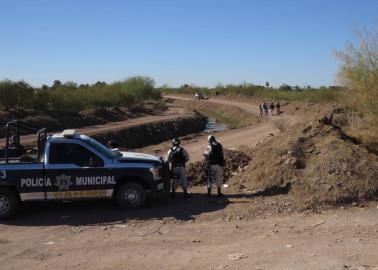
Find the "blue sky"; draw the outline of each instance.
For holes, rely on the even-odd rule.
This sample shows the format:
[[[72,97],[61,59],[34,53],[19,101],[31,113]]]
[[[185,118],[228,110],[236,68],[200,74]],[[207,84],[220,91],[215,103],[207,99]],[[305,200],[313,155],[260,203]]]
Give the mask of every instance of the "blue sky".
[[[339,63],[333,56],[333,51],[343,49],[347,41],[354,41],[352,27],[358,27],[373,31],[378,27],[378,0],[372,0],[259,0],[190,0],[138,0],[132,1],[110,0],[103,1],[79,0],[0,0],[0,79],[8,78],[14,80],[24,79],[33,85],[50,84],[56,79],[81,83],[93,83],[99,80],[109,82],[137,75],[145,75],[154,78],[158,86],[164,84],[178,86],[185,83],[203,86],[212,86],[218,83],[240,83],[244,82],[263,84],[268,81],[273,85],[287,84],[320,86],[334,84]]]

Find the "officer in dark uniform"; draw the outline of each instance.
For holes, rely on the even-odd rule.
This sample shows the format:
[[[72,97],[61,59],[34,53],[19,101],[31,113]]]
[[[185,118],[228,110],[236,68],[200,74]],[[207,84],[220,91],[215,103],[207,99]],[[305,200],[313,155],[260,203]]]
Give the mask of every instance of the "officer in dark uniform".
[[[209,144],[204,154],[207,165],[208,171],[207,176],[208,174],[207,181],[207,197],[211,197],[212,177],[215,180],[218,192],[218,197],[222,197],[221,188],[222,180],[223,168],[225,164],[224,154],[222,145],[218,142],[216,140],[214,136],[210,135],[208,139]]]
[[[117,141],[113,140],[109,140],[107,144],[110,149],[114,151],[117,151],[119,149],[119,145],[118,145]]]
[[[281,106],[279,100],[276,105],[277,115],[279,116],[281,114],[280,110]]]
[[[180,141],[177,137],[172,140],[172,148],[168,152],[167,157],[166,155],[166,160],[171,166],[172,179],[171,184],[171,197],[175,197],[175,192],[177,187],[178,181],[182,188],[184,193],[184,197],[190,197],[187,190],[188,187],[186,170],[185,165],[189,160],[189,156],[187,152],[184,148],[180,146]]]

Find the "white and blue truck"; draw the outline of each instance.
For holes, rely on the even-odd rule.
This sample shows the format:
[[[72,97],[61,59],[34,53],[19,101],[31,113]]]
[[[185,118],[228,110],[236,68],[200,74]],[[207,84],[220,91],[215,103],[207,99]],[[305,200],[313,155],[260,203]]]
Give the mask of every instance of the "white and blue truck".
[[[170,187],[169,183],[170,179],[169,169],[162,159],[152,155],[129,152],[122,152],[110,149],[97,141],[85,135],[81,135],[74,130],[66,130],[61,133],[48,136],[45,129],[41,129],[18,121],[11,121],[6,124],[5,133],[5,147],[0,150],[0,219],[8,218],[16,214],[21,202],[40,200],[44,201],[57,200],[78,200],[83,199],[106,198],[115,200],[120,207],[126,209],[136,209],[144,206],[149,196],[155,196],[159,193],[168,193]],[[20,143],[20,135],[23,128],[37,132],[36,148],[26,150]]]

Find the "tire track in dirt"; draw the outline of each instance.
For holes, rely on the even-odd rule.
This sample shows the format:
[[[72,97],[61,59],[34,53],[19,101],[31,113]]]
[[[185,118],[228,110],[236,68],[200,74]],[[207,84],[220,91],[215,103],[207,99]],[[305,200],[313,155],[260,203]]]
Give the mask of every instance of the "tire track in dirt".
[[[280,121],[284,122],[288,126],[293,124],[299,121],[299,117],[294,115],[283,115],[279,116],[268,116],[264,117],[263,121],[255,125],[250,126],[238,129],[232,129],[214,133],[217,138],[225,148],[238,150],[253,147],[260,142],[264,140],[268,137],[276,134],[280,132],[278,128],[276,127],[275,122]],[[203,159],[202,155],[207,145],[207,135],[197,136],[194,140],[185,141],[183,145],[190,155],[190,162],[195,162]],[[254,104],[243,102],[228,100],[216,97],[209,100],[201,100],[196,102],[212,103],[238,107],[248,112],[259,116],[259,107]],[[170,146],[167,142],[162,144],[141,149],[139,150],[150,152],[159,155],[164,155]],[[165,98],[188,101],[194,101],[190,96],[176,95],[164,95]]]

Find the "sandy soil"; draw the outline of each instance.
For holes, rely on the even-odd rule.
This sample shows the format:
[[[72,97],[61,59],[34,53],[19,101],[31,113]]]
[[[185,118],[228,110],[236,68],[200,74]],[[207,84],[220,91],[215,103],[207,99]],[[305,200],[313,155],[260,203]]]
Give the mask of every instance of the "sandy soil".
[[[146,208],[135,211],[120,211],[112,202],[106,201],[39,203],[31,203],[25,204],[16,218],[0,224],[0,269],[7,269],[328,269],[378,269],[378,215],[377,202],[359,206],[326,211],[321,213],[294,213],[289,210],[280,213],[274,205],[281,195],[273,197],[253,198],[246,194],[240,194],[224,189],[225,199],[209,198],[204,197],[204,187],[191,188],[192,198],[184,199],[179,192],[177,199],[163,198],[151,202]],[[217,137],[228,148],[250,147],[262,140],[275,139],[267,134],[279,132],[273,123],[278,117],[268,117],[261,124],[251,127],[217,133]],[[206,144],[206,135],[185,142],[185,146],[190,152],[193,160],[198,159],[197,152],[202,152]],[[253,104],[238,103],[234,105],[258,112]],[[289,121],[297,121],[297,116],[286,116]],[[153,147],[164,148],[164,144],[148,148],[154,153]],[[216,99],[216,102],[234,102]],[[103,128],[114,128],[114,124]],[[168,115],[164,117],[174,117],[177,115]],[[92,134],[89,128],[87,134]]]
[[[263,117],[263,121],[257,124],[239,129],[227,130],[214,133],[217,139],[225,148],[233,150],[253,147],[257,144],[272,138],[276,134],[280,132],[275,123],[280,122],[285,126],[289,126],[297,122],[302,118],[298,115],[293,115],[283,114],[280,116],[269,116]],[[207,138],[208,134],[203,134],[193,138],[183,141],[183,145],[190,155],[190,162],[195,162],[204,159],[202,155],[207,146]],[[197,102],[210,103],[216,103],[231,106],[235,106],[254,114],[259,115],[259,108],[254,103],[242,102],[238,102],[221,98],[213,98],[210,100],[202,100]],[[154,145],[137,150],[163,156],[164,156],[171,146],[169,142]],[[177,96],[169,95],[165,98],[185,100],[192,100],[192,98],[187,96]]]
[[[129,212],[117,210],[110,202],[81,202],[26,205],[17,219],[6,225],[0,225],[0,269],[244,269],[378,269],[373,267],[378,265],[378,210],[375,203],[363,208],[358,207],[328,211],[320,214],[274,214],[262,199],[251,200],[235,198],[231,195],[224,200],[208,199],[194,190],[192,198],[185,199],[180,196],[173,203],[170,198],[162,199],[139,211]]]

